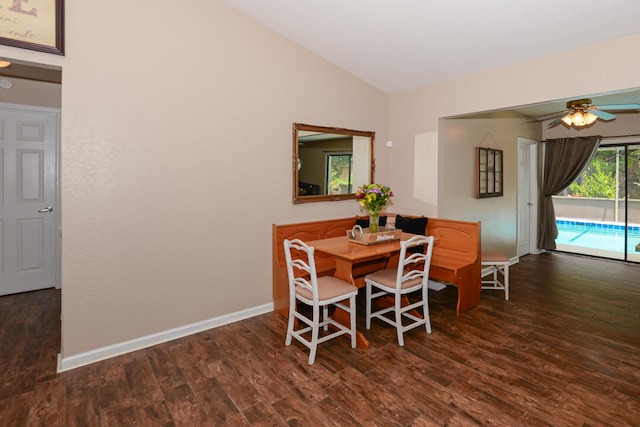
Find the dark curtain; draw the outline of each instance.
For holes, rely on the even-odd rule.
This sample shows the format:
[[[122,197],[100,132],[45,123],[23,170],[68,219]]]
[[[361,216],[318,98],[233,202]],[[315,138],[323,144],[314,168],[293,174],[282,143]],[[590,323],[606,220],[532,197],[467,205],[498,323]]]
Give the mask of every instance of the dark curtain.
[[[579,175],[590,161],[599,146],[601,138],[600,136],[588,136],[590,137],[567,138],[560,138],[547,140],[545,149],[540,216],[540,226],[538,243],[539,249],[550,250],[556,249],[555,240],[558,236],[558,232],[552,196],[559,193],[569,186]]]

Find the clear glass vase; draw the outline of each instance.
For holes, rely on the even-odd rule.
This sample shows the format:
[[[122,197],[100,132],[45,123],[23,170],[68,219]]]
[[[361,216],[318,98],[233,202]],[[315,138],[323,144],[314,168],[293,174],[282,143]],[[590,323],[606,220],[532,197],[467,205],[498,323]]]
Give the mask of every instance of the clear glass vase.
[[[369,232],[372,233],[377,233],[379,230],[379,212],[369,212]]]

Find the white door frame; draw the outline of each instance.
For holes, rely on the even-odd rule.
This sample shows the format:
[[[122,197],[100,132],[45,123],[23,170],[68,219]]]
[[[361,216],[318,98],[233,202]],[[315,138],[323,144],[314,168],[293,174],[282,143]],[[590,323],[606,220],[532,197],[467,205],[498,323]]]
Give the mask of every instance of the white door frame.
[[[520,156],[520,150],[529,150],[529,174],[528,178],[529,184],[529,197],[530,201],[529,208],[529,253],[534,254],[540,253],[537,247],[538,199],[538,141],[525,138],[518,137],[518,156]],[[516,212],[520,212],[518,204],[520,199],[516,196]],[[518,217],[518,223],[522,220]],[[519,240],[516,247],[519,248]]]
[[[4,103],[0,103],[0,107],[3,108],[27,112],[43,112],[52,113],[55,117],[56,129],[55,133],[56,137],[55,143],[53,148],[55,152],[55,197],[55,209],[53,210],[56,233],[55,234],[54,254],[55,264],[55,288],[61,289],[61,214],[60,175],[60,157],[61,143],[60,108],[53,108],[18,104]]]

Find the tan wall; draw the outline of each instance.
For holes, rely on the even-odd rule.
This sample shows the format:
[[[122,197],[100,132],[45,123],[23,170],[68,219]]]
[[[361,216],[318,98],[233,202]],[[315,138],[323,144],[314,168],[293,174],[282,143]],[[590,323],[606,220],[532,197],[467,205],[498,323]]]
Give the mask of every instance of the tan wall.
[[[386,95],[227,7],[221,0],[194,0],[184,9],[150,0],[127,3],[127,13],[105,1],[87,0],[66,8],[67,53],[65,57],[0,46],[0,56],[62,66],[62,200],[63,230],[62,277],[63,357],[67,357],[271,302],[271,224],[349,216],[361,212],[354,201],[291,205],[291,122],[297,122],[376,131],[376,181],[390,184],[396,194],[394,211],[431,214],[473,212],[483,203],[471,197],[468,173],[444,166],[433,184],[439,187],[439,206],[426,209],[412,198],[414,136],[438,130],[438,118],[640,85],[639,62],[627,52],[639,51],[640,34],[605,44],[436,85],[390,98]],[[468,162],[468,154],[485,128],[475,128],[466,139],[440,140],[439,156],[447,166],[458,156]],[[562,78],[564,70],[583,66],[587,69],[574,82]],[[592,65],[605,60],[614,63],[610,73]],[[511,122],[504,123],[506,136],[518,135]],[[391,138],[395,144],[388,150],[384,144]],[[457,197],[446,198],[452,188]],[[513,149],[503,145],[513,159]]]
[[[523,119],[456,119],[446,120],[442,119],[439,128],[439,138],[444,149],[439,158],[439,168],[441,175],[439,193],[438,217],[482,222],[482,250],[500,250],[511,258],[517,256],[517,201],[518,179],[518,137],[539,140],[540,125],[536,123],[528,123]],[[504,185],[502,197],[476,199],[476,156],[475,147],[493,148],[503,150],[503,175]]]
[[[544,137],[551,137],[551,132],[542,133],[542,129],[534,130],[523,121],[519,126],[510,120],[494,119],[481,120],[487,123],[474,126],[475,131],[438,119],[472,113],[490,111],[572,97],[578,98],[596,93],[611,92],[640,86],[640,62],[628,53],[640,49],[640,33],[567,52],[516,64],[498,69],[392,96],[390,107],[390,137],[394,142],[393,149],[388,151],[390,186],[407,191],[398,192],[394,207],[400,212],[463,219],[483,219],[483,247],[502,248],[512,257],[516,254],[516,236],[510,234],[514,229],[516,204],[509,186],[517,181],[517,136],[531,137],[532,133]],[[505,188],[511,192],[502,199],[489,201],[474,199],[471,189],[475,182],[471,167],[474,156],[473,147],[480,144],[485,126],[493,135],[502,134],[502,127],[508,138],[496,139],[505,152]],[[430,132],[439,132],[438,163],[431,185],[437,186],[438,205],[431,205],[411,196],[414,192],[413,175],[403,172],[413,169],[415,137]],[[581,70],[570,79],[565,78],[567,70]],[[507,234],[495,220],[505,220]],[[493,210],[494,205],[499,205],[499,210]]]
[[[292,205],[291,160],[291,127],[294,122],[376,131],[381,141],[387,140],[388,96],[231,9],[223,1],[195,0],[182,10],[175,4],[144,0],[128,4],[125,11],[99,0],[76,2],[66,10],[66,57],[61,57],[0,46],[0,56],[62,66],[62,190],[63,242],[62,278],[63,356],[67,357],[271,302],[271,224],[356,215],[360,208],[355,201]],[[381,166],[376,173],[385,181],[386,169]]]

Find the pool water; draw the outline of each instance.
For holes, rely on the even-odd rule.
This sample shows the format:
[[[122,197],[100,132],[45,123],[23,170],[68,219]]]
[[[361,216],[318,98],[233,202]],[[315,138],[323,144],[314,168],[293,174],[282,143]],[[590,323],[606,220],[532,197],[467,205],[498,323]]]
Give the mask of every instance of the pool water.
[[[556,240],[556,244],[559,250],[602,256],[613,257],[623,259],[624,257],[625,238],[623,225],[588,221],[580,221],[558,218],[557,223],[559,234]],[[640,252],[636,252],[636,246],[640,244],[640,226],[630,225],[628,228],[627,242],[626,246],[629,260],[640,260]]]

